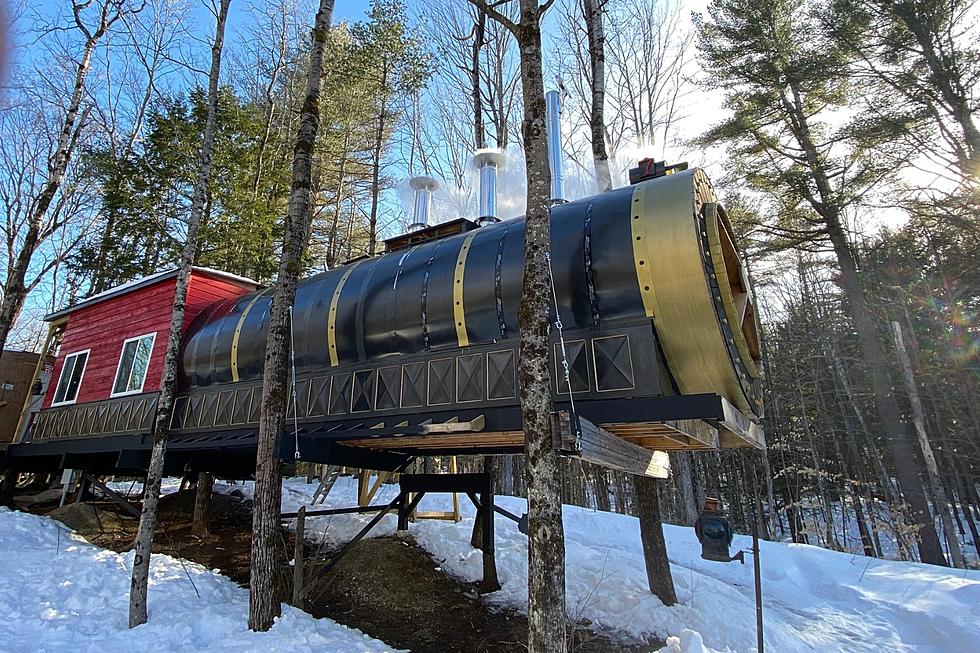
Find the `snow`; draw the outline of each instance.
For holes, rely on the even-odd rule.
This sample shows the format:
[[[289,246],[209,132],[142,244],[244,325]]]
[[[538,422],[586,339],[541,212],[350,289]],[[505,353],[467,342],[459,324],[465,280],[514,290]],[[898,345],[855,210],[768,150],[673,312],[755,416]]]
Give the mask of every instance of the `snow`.
[[[948,569],[917,563],[880,560],[811,546],[761,541],[766,650],[782,653],[835,651],[862,652],[931,653],[978,650],[980,639],[980,572]],[[665,533],[679,604],[668,609],[647,590],[638,521],[631,517],[565,505],[564,512],[567,564],[567,607],[573,620],[636,637],[669,639],[665,651],[690,653],[747,652],[756,651],[754,592],[751,555],[746,555],[746,565],[701,560],[700,549],[692,528],[665,526]],[[465,497],[460,499],[464,519],[458,523],[424,519],[410,525],[411,534],[448,572],[468,583],[482,578],[482,554],[469,546],[475,510]],[[495,520],[497,569],[502,589],[486,597],[491,603],[527,611],[527,540],[512,521],[498,515]],[[374,514],[307,517],[306,529],[309,539],[333,545],[348,541]],[[288,513],[308,504],[316,486],[299,477],[284,480],[282,510]],[[356,505],[356,484],[353,478],[340,478],[327,498],[325,507]],[[421,510],[450,510],[451,495],[431,494],[422,499]],[[527,510],[524,499],[498,496],[497,504],[518,515]],[[394,533],[397,518],[389,514],[370,535],[374,537]],[[397,495],[397,486],[385,485],[373,503],[386,504]],[[232,486],[216,484],[216,490],[251,495],[251,484]],[[732,551],[752,545],[750,537],[736,535]]]
[[[863,546],[853,507],[845,502],[831,501],[832,521],[831,525],[838,544],[851,553],[863,554]],[[899,544],[896,540],[892,514],[886,501],[875,499],[872,506],[865,505],[866,516],[870,516],[872,510],[874,519],[878,525],[878,538],[884,558],[900,560]],[[817,498],[802,498],[799,503],[799,510],[804,522],[803,532],[811,541],[825,546],[826,524],[822,502]],[[972,542],[971,533],[967,532],[960,537],[959,545],[967,563],[976,566],[980,558],[977,547],[978,543]],[[948,557],[948,546],[943,535],[941,520],[938,515],[934,515],[935,527],[943,543],[943,547]],[[789,525],[784,513],[780,513],[781,527],[788,542],[789,536]],[[963,506],[957,504],[956,509],[963,515]],[[918,551],[914,546],[911,555],[917,555]]]
[[[159,653],[207,650],[232,653],[309,650],[326,652],[376,652],[393,650],[380,641],[326,619],[318,619],[284,604],[282,616],[268,633],[257,633],[247,630],[248,591],[214,571],[164,555],[153,555],[151,562],[148,623],[128,630],[128,595],[133,553],[119,554],[90,545],[78,535],[51,519],[0,508],[0,555],[5,562],[0,567],[0,649],[3,653],[35,652],[92,651],[107,652],[152,651]],[[176,484],[166,484],[172,492]]]
[[[836,652],[955,653],[980,650],[980,573],[909,562],[881,560],[804,545],[761,542],[766,650],[778,653]],[[647,588],[637,519],[567,505],[564,510],[567,562],[567,605],[572,620],[634,637],[666,639],[666,653],[749,653],[756,650],[752,555],[746,554],[746,565],[701,560],[700,547],[691,528],[665,526],[665,536],[679,603],[667,609]],[[411,534],[447,572],[469,583],[482,577],[482,554],[468,546],[475,512],[466,498],[461,496],[462,522],[422,520],[410,525]],[[485,597],[489,603],[527,611],[527,541],[512,521],[498,515],[495,522],[497,567],[502,589]],[[356,484],[353,478],[339,478],[324,505],[309,506],[316,486],[299,477],[284,480],[282,510],[289,513],[306,504],[310,509],[356,505]],[[374,514],[307,517],[306,528],[308,539],[333,546],[348,541]],[[450,510],[451,495],[429,494],[421,503],[422,510]],[[233,485],[217,482],[216,491],[251,497],[252,483]],[[497,504],[518,515],[527,509],[524,499],[500,496]],[[396,516],[388,515],[371,534],[371,538],[395,532]],[[397,485],[383,485],[373,503],[386,504],[397,495]],[[750,547],[750,538],[737,535],[732,550]],[[176,491],[177,482],[166,481],[164,491]],[[131,484],[118,484],[117,489],[126,490]]]

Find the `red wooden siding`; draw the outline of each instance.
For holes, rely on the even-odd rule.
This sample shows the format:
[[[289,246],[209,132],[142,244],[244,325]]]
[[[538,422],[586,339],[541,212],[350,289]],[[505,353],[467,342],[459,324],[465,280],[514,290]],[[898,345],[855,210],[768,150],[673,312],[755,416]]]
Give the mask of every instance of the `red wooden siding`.
[[[44,407],[50,407],[58,383],[65,358],[74,352],[90,350],[89,356],[75,403],[109,399],[123,346],[126,339],[152,333],[156,334],[143,391],[148,392],[158,390],[161,382],[175,286],[175,278],[166,278],[157,283],[111,298],[73,312],[69,316],[65,332],[44,402]],[[215,301],[244,294],[252,289],[198,272],[192,275],[189,285],[183,331],[200,312]]]
[[[191,278],[189,286],[182,332],[185,332],[190,323],[196,316],[210,305],[221,300],[242,295],[249,292],[252,288],[244,288],[240,285],[222,279],[206,276],[200,273],[195,273]]]

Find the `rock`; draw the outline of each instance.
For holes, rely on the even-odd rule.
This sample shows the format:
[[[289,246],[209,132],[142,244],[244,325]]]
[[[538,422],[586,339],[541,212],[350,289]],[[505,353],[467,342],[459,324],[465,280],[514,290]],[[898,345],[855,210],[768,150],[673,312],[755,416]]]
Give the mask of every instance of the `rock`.
[[[84,502],[79,504],[72,503],[49,512],[48,516],[61,522],[81,534],[88,534],[118,532],[124,531],[125,518],[116,513],[98,508]]]
[[[62,488],[51,488],[35,494],[25,495],[19,495],[14,498],[14,503],[23,508],[28,508],[40,504],[59,501],[62,493]]]

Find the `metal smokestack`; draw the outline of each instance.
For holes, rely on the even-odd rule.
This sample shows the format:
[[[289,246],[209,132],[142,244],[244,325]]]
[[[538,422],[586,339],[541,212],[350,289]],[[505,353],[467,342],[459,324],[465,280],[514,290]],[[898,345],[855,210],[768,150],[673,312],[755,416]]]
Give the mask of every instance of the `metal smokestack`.
[[[564,203],[566,200],[564,192],[564,174],[562,161],[561,138],[561,122],[562,96],[560,92],[556,90],[546,92],[546,130],[551,178],[551,203]]]
[[[497,149],[481,149],[474,154],[474,163],[479,171],[479,213],[477,221],[481,226],[499,222],[499,217],[497,213],[496,190],[498,169],[504,163],[504,156],[502,151]]]
[[[408,227],[408,232],[412,232],[420,230],[430,226],[430,222],[432,202],[432,193],[438,188],[438,184],[436,180],[430,177],[424,176],[419,176],[411,179],[409,183],[414,192],[413,222]]]

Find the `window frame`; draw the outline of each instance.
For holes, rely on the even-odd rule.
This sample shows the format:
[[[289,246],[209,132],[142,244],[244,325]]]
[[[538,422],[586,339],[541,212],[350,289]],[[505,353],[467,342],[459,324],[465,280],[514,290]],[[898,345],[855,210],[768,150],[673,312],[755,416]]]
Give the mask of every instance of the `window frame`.
[[[62,367],[59,373],[58,381],[55,385],[52,397],[51,407],[70,405],[76,403],[78,395],[80,392],[90,357],[91,348],[75,351],[64,356]],[[57,394],[66,369],[68,360],[74,357],[82,355],[86,354],[85,362],[83,366],[75,396],[69,400],[56,401]]]
[[[126,347],[131,342],[143,340],[148,337],[151,339],[150,344],[150,359],[152,359],[153,351],[155,344],[155,339],[158,332],[151,332],[140,335],[131,337],[123,341],[120,348],[116,370],[113,376],[112,384],[110,388],[110,398],[139,394],[142,394],[146,379],[148,375],[150,365],[148,358],[147,366],[140,384],[139,388],[135,390],[127,390],[119,392],[115,392],[116,385],[121,368]],[[135,363],[134,368],[130,370],[130,378],[135,368]]]

